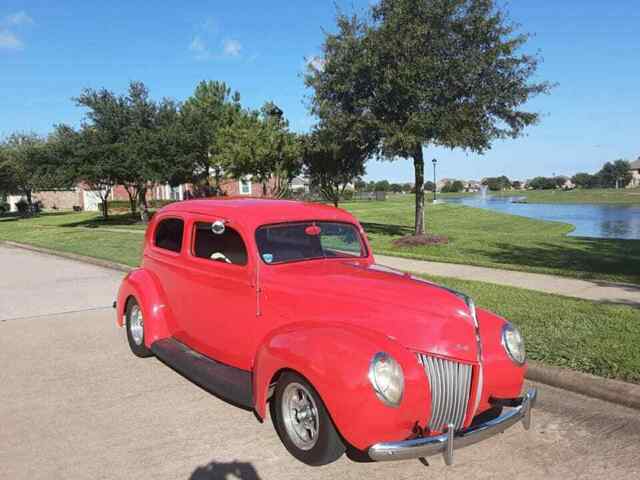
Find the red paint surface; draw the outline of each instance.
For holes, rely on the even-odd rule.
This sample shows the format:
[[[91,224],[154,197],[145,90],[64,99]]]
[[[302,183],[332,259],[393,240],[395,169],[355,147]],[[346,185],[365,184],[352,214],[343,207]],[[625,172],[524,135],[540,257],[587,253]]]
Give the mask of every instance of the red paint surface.
[[[525,369],[512,364],[501,344],[501,330],[506,320],[478,308],[483,363],[479,364],[474,322],[464,301],[449,291],[404,275],[377,268],[372,255],[356,259],[333,258],[269,265],[260,260],[255,243],[255,230],[262,225],[290,221],[337,221],[355,224],[371,252],[361,226],[353,216],[342,210],[322,205],[277,200],[231,199],[227,200],[197,200],[170,204],[155,215],[147,230],[142,267],[125,278],[118,296],[118,323],[122,322],[126,301],[131,295],[139,299],[145,318],[145,341],[149,347],[157,339],[173,336],[200,352],[228,365],[252,371],[256,413],[263,418],[266,414],[267,391],[275,376],[284,369],[294,370],[308,379],[322,397],[335,424],[345,439],[357,448],[365,449],[376,442],[408,439],[416,422],[425,427],[431,413],[429,382],[415,354],[421,352],[469,363],[475,367],[470,406],[475,405],[480,369],[483,379],[477,410],[469,409],[466,424],[476,415],[489,408],[489,397],[511,398],[521,394]],[[231,265],[193,257],[191,250],[194,222],[211,222],[224,219],[227,225],[240,233],[247,247],[248,261],[246,266]],[[370,359],[380,350],[391,354],[402,366],[405,377],[405,392],[399,408],[387,407],[377,399],[367,377]],[[156,248],[152,241],[157,222],[167,217],[182,218],[185,222],[182,252],[174,253]]]

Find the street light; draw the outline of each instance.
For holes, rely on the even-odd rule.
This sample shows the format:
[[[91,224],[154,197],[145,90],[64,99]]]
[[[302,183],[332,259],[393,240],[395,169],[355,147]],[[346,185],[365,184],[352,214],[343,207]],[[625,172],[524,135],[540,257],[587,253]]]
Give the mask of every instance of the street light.
[[[436,203],[436,192],[437,188],[436,179],[436,169],[437,159],[435,158],[434,157],[432,161],[433,165],[433,176],[434,180],[433,181],[434,185],[433,194],[433,203]]]

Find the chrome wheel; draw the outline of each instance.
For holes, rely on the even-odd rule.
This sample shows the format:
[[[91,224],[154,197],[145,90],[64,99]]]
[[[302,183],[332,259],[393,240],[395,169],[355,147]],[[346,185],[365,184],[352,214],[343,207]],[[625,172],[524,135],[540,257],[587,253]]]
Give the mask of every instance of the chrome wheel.
[[[143,316],[140,307],[135,303],[131,308],[129,314],[129,325],[131,337],[136,345],[141,346],[143,342],[144,334],[144,325]]]
[[[283,393],[281,402],[282,416],[287,435],[294,444],[294,445],[302,450],[309,450],[313,448],[317,442],[319,429],[319,420],[317,407],[313,397],[306,387],[298,383],[293,382],[287,385]]]

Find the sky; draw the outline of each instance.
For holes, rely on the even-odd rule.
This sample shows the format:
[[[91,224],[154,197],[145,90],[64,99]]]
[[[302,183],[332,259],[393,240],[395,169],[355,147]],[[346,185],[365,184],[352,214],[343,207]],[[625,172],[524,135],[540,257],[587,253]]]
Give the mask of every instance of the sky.
[[[222,80],[240,93],[244,106],[256,108],[270,99],[281,107],[294,131],[307,132],[315,122],[308,109],[310,91],[305,88],[302,75],[308,62],[320,54],[324,33],[335,29],[335,3],[346,12],[364,10],[372,0],[309,0],[149,2],[111,0],[107,2],[1,0],[0,5],[0,137],[19,130],[47,134],[56,123],[80,124],[84,113],[72,100],[84,87],[106,88],[122,94],[131,80],[143,80],[154,98],[186,99],[200,80]],[[504,4],[512,20],[521,25],[521,31],[533,34],[525,49],[544,58],[535,79],[558,83],[549,95],[533,99],[525,107],[541,114],[541,121],[519,139],[498,141],[483,155],[457,150],[426,147],[426,159],[437,158],[438,178],[477,179],[504,174],[514,179],[597,171],[604,162],[618,158],[636,159],[640,154],[640,12],[638,0],[517,0]],[[408,182],[414,177],[411,161],[368,162],[366,179]]]

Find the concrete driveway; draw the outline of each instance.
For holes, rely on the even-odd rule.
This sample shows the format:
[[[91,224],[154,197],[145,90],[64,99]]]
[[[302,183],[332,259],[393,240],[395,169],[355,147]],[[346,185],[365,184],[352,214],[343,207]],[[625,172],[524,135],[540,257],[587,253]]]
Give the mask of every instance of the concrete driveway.
[[[294,460],[281,445],[269,420],[260,425],[250,413],[233,407],[194,386],[155,359],[137,359],[129,352],[123,331],[115,327],[111,305],[122,273],[16,249],[0,248],[0,367],[0,479],[128,479],[135,478],[207,480],[216,479],[409,479],[424,478],[461,479],[640,479],[640,420],[638,412],[541,385],[541,395],[532,430],[526,433],[520,425],[490,441],[456,452],[456,465],[447,468],[440,457],[431,458],[429,468],[416,461],[396,463],[357,463],[346,458],[326,467],[310,468]]]

